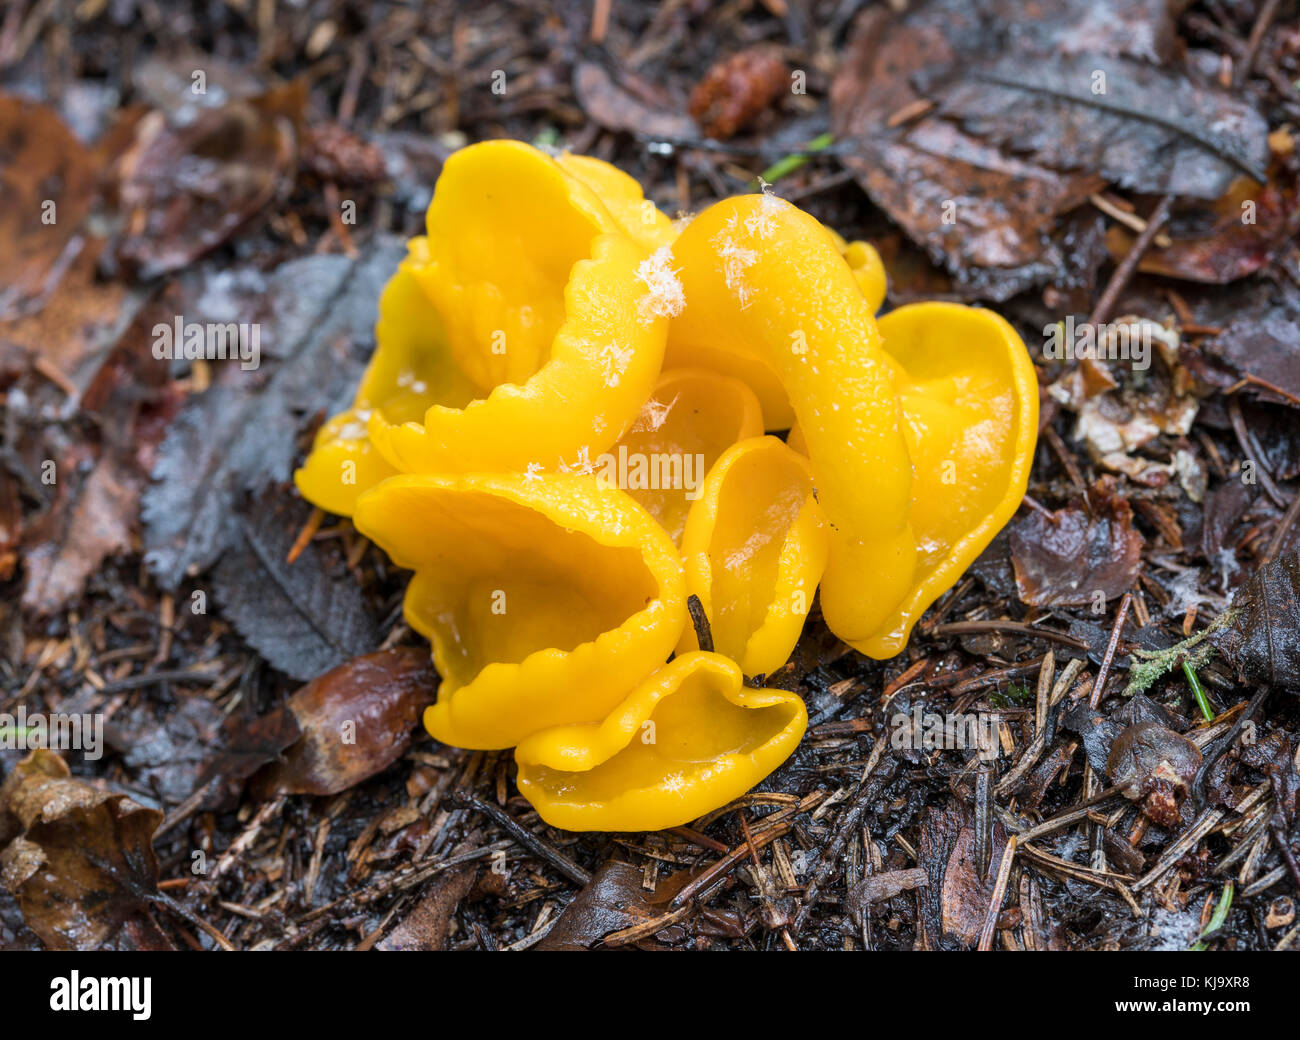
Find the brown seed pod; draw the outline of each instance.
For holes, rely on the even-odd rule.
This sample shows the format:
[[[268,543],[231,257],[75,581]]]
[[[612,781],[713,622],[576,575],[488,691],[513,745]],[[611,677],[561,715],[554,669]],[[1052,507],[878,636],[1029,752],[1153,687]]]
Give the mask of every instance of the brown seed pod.
[[[706,135],[718,139],[724,139],[733,135],[774,102],[790,82],[787,66],[778,48],[768,45],[760,45],[743,50],[712,66],[692,92],[689,103],[689,112]]]

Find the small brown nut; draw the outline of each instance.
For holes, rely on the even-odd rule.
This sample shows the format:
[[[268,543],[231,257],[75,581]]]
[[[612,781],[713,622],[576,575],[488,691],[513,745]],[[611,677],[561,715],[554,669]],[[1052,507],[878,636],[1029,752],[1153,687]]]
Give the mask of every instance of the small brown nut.
[[[1178,796],[1172,784],[1167,781],[1160,780],[1155,782],[1145,797],[1142,808],[1146,816],[1159,827],[1169,830],[1178,826],[1181,818],[1178,806]]]

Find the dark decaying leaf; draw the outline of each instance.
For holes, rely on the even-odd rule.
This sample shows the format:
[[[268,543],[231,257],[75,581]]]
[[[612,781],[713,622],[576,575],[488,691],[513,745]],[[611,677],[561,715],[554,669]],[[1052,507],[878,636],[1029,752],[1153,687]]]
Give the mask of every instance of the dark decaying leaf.
[[[1268,183],[1261,185],[1246,175],[1235,179],[1224,194],[1212,201],[1189,199],[1178,201],[1164,230],[1172,240],[1169,246],[1147,250],[1139,265],[1139,271],[1204,283],[1221,284],[1240,279],[1265,267],[1287,242],[1294,240],[1300,228],[1297,176],[1277,161],[1268,170]],[[1107,247],[1117,261],[1131,251],[1136,235],[1117,223],[1107,230]]]
[[[850,890],[844,908],[851,913],[859,913],[870,904],[893,898],[903,892],[910,891],[928,884],[928,875],[923,868],[910,868],[868,875],[855,884]]]
[[[178,694],[176,704],[161,714],[150,700],[127,705],[112,715],[105,725],[105,739],[109,746],[120,754],[136,785],[154,792],[161,801],[174,804],[181,802],[192,790],[225,721],[221,708],[202,694]]]
[[[292,186],[297,153],[297,127],[305,100],[305,89],[290,88],[250,101],[236,100],[221,108],[201,108],[188,122],[172,122],[161,112],[151,112],[137,123],[133,145],[119,160],[119,199],[127,216],[127,228],[117,247],[118,257],[145,279],[183,268],[228,239]]]
[[[413,728],[418,726],[425,707],[434,701],[438,679],[426,647],[405,647],[359,656],[309,682],[290,697],[287,706],[297,722],[302,735],[284,752],[283,761],[270,764],[254,780],[254,788],[264,797],[276,793],[325,795],[338,793],[386,769],[408,749]]]
[[[1070,505],[1047,516],[1036,509],[1017,519],[1011,529],[1010,544],[1019,597],[1026,604],[1041,607],[1090,605],[1099,591],[1108,601],[1133,587],[1140,570],[1143,539],[1132,523],[1132,510],[1127,500],[1107,488],[1090,495],[1092,512],[1079,505]]]
[[[1262,121],[1240,98],[1195,86],[1171,63],[1178,41],[1173,31],[1177,0],[1152,0],[1131,4],[1070,0],[1028,6],[1008,0],[929,0],[897,13],[875,4],[861,14],[832,87],[832,127],[838,139],[854,144],[844,161],[871,197],[916,242],[952,274],[957,292],[1001,299],[1046,280],[1065,292],[1092,277],[1098,222],[1079,207],[1111,177],[1125,183],[1198,185],[1212,199],[1227,186],[1221,171],[1237,169],[1217,155],[1244,143],[1243,165],[1262,167]],[[1128,137],[1133,119],[1080,102],[1068,116],[1060,110],[1068,103],[1050,90],[1058,70],[1087,69],[1083,81],[1069,84],[1070,96],[1091,90],[1096,62],[1125,80],[1125,99],[1141,92],[1134,83],[1158,80],[1175,86],[1143,98],[1141,129],[1158,124],[1142,141],[1176,142],[1177,164],[1132,162],[1147,155],[1110,141],[1118,125]],[[1209,128],[1180,115],[1184,104],[1235,121],[1238,132],[1206,136]],[[1065,117],[1072,132],[1058,135],[1047,124]],[[1034,85],[1032,98],[1021,84]]]
[[[1156,721],[1143,721],[1127,727],[1116,737],[1107,759],[1104,772],[1113,784],[1121,787],[1124,796],[1133,800],[1142,800],[1142,811],[1155,825],[1172,830],[1190,821],[1190,808],[1185,797],[1202,763],[1201,752],[1192,741]]]
[[[691,878],[690,871],[679,871],[659,879],[653,892],[647,892],[643,885],[645,876],[641,868],[625,862],[611,860],[601,866],[589,882],[571,901],[554,925],[537,946],[539,950],[564,951],[582,951],[596,948],[605,936],[665,915],[673,898]],[[683,923],[671,925],[636,944],[640,949],[661,949],[692,936],[725,935],[737,937],[746,933],[743,921],[734,911],[705,909]]]
[[[200,771],[195,783],[196,792],[202,792],[197,803],[199,809],[229,810],[237,804],[243,792],[246,781],[265,766],[279,759],[282,752],[301,737],[301,729],[295,717],[286,704],[282,704],[263,715],[248,719],[233,715],[228,717],[223,727],[218,750]]]
[[[1105,775],[1108,756],[1116,740],[1124,730],[1124,725],[1120,722],[1107,717],[1098,709],[1092,709],[1085,699],[1072,708],[1061,718],[1062,728],[1080,735],[1089,762],[1095,773]]]
[[[983,927],[992,895],[994,881],[1008,839],[1000,823],[994,823],[990,862],[983,877],[975,864],[975,834],[966,813],[957,809],[930,809],[921,826],[919,864],[928,875],[928,883],[919,889],[923,948],[934,950],[966,948],[975,944]]]
[[[1055,55],[1051,61],[1034,62],[1031,55],[1016,52],[952,71],[944,81],[928,85],[943,114],[960,120],[967,132],[1055,169],[1093,171],[1128,190],[1212,199],[1219,197],[1239,173],[1264,183],[1269,155],[1266,120],[1240,95],[1215,86],[1193,84],[1185,74],[1126,57],[1094,53]]]
[[[1239,612],[1231,623],[1210,637],[1246,683],[1278,686],[1300,694],[1300,552],[1292,549],[1265,565],[1238,590],[1232,601],[1232,607]]]
[[[18,97],[0,96],[0,251],[0,320],[11,318],[40,303],[54,290],[83,245],[77,233],[97,194],[97,174],[91,153],[72,133],[55,112],[44,105]]]
[[[859,18],[845,58],[832,86],[832,127],[837,137],[854,140],[854,152],[843,159],[873,200],[929,254],[948,269],[959,287],[1000,300],[1047,278],[1064,285],[1071,277],[1062,244],[1045,233],[1056,218],[1082,204],[1103,182],[1099,177],[1060,173],[1008,156],[968,135],[949,121],[930,118],[896,127],[888,126],[892,115],[927,101],[914,86],[913,77],[937,62],[965,56],[963,41],[975,35],[974,12],[956,9],[956,5],[930,3],[896,17],[884,6],[871,7]]]
[[[538,945],[539,950],[589,950],[606,935],[644,922],[656,914],[642,886],[644,875],[641,869],[631,864],[619,861],[609,861],[600,867],[587,885],[573,899],[547,934]]]
[[[1235,543],[1228,539],[1249,508],[1257,499],[1257,490],[1239,480],[1230,480],[1219,486],[1206,500],[1201,527],[1200,548],[1201,554],[1206,560],[1213,561],[1224,548]]]
[[[1123,787],[1126,798],[1136,798],[1149,793],[1157,782],[1165,781],[1185,791],[1201,765],[1202,755],[1193,742],[1156,721],[1143,721],[1125,728],[1116,738],[1108,754],[1105,771],[1112,784]]]
[[[473,887],[478,868],[473,864],[449,870],[435,879],[410,913],[384,938],[377,945],[378,949],[386,951],[440,951],[446,948],[451,921],[459,905],[469,894]]]
[[[1270,778],[1277,806],[1288,823],[1294,819],[1300,799],[1300,765],[1292,749],[1292,743],[1282,731],[1275,731],[1255,743],[1243,745],[1241,759],[1243,763],[1262,772]]]
[[[1291,396],[1291,403],[1300,398],[1300,288],[1285,282],[1274,291],[1263,305],[1244,308],[1204,349],[1231,369],[1235,380],[1250,374]],[[1272,400],[1287,400],[1253,386],[1256,392]]]
[[[146,561],[162,585],[173,589],[184,575],[208,568],[239,535],[244,522],[237,509],[242,496],[288,478],[293,464],[295,435],[312,415],[345,407],[373,345],[373,327],[380,290],[405,253],[404,245],[392,237],[382,237],[356,261],[339,256],[308,257],[283,264],[266,281],[263,296],[261,370],[245,373],[233,365],[230,379],[189,400],[170,430],[143,501]],[[199,312],[186,312],[186,321],[214,320]],[[337,660],[300,677],[309,678]]]
[[[98,947],[117,931],[124,920],[157,894],[158,864],[151,839],[163,816],[158,811],[144,807],[122,794],[102,791],[70,776],[66,764],[53,752],[39,750],[26,757],[0,787],[0,815],[19,831],[0,852],[0,883],[16,897],[27,925],[51,948],[87,950]]]
[[[379,641],[377,621],[370,612],[354,579],[337,560],[331,562],[319,545],[309,544],[291,565],[286,560],[310,510],[301,500],[292,499],[271,489],[260,497],[242,520],[237,543],[226,552],[212,573],[213,589],[223,612],[247,642],[277,669],[305,682],[356,656],[373,650]]]

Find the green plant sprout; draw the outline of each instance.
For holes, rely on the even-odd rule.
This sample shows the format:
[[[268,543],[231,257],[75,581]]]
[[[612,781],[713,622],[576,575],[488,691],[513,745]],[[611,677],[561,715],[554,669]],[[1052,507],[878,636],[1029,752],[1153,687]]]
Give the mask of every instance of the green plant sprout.
[[[1234,890],[1234,882],[1228,882],[1225,886],[1217,905],[1198,940],[1190,949],[1197,952],[1206,950],[1208,946],[1205,940],[1224,925],[1233,900]]]
[[[761,181],[770,184],[794,172],[803,166],[809,161],[810,153],[816,153],[829,147],[834,141],[833,135],[828,132],[820,135],[807,144],[803,152],[789,155],[779,160],[767,168],[760,176]]]

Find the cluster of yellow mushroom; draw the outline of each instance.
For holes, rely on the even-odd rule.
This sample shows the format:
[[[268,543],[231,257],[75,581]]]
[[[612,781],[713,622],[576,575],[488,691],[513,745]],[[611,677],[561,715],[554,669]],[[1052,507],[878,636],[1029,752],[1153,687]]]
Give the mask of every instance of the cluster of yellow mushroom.
[[[381,295],[375,353],[350,408],[324,425],[295,481],[309,501],[346,517],[413,575],[403,605],[408,624],[430,640],[442,684],[424,722],[435,739],[464,748],[515,749],[519,788],[548,823],[572,830],[648,830],[684,824],[740,796],[792,754],[807,724],[798,695],[757,684],[790,658],[820,583],[822,612],[830,629],[867,655],[888,658],[904,647],[912,624],[1008,520],[1024,493],[1036,430],[1037,386],[1024,346],[1006,321],[987,311],[948,304],[919,304],[874,319],[885,294],[885,271],[871,246],[845,242],[806,213],[767,192],[729,199],[674,225],[623,172],[599,160],[568,154],[553,158],[520,142],[494,141],[465,148],[447,160],[420,236]],[[714,644],[701,650],[686,602],[699,597]]]

